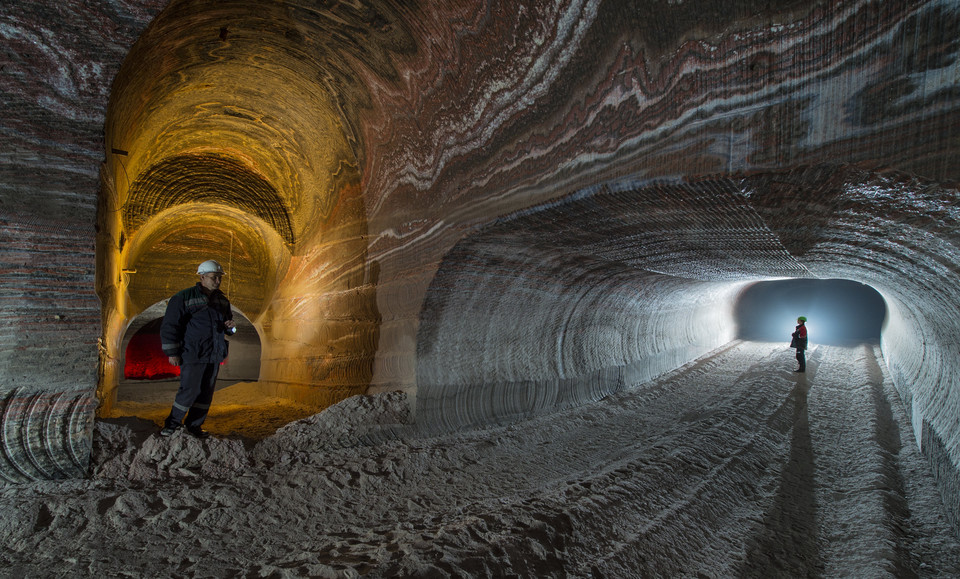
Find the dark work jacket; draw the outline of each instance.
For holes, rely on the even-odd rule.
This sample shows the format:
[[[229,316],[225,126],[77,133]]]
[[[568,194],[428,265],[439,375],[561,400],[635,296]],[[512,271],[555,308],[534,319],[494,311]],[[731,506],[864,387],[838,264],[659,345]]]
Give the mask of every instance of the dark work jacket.
[[[233,318],[228,298],[218,289],[208,296],[202,292],[200,282],[193,287],[183,290],[174,295],[168,303],[161,327],[161,338],[163,353],[168,356],[180,356],[183,363],[220,363],[227,357],[224,322]]]
[[[792,335],[792,339],[790,347],[800,350],[806,350],[808,345],[807,332],[804,324],[796,325],[796,330]]]

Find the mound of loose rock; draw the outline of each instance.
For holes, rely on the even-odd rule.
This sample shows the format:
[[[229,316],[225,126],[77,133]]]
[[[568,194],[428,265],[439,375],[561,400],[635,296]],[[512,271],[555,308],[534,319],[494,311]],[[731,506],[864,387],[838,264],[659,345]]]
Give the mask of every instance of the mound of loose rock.
[[[253,452],[255,461],[268,464],[287,461],[292,456],[310,454],[327,449],[369,445],[399,436],[410,428],[411,416],[406,394],[402,392],[388,392],[375,395],[360,395],[351,397],[312,416],[289,424],[279,429],[276,433],[257,444]]]

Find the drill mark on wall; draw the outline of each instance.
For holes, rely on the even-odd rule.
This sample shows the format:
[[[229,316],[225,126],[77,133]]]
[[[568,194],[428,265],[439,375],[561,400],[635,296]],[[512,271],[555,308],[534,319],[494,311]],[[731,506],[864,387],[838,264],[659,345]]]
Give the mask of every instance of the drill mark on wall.
[[[82,424],[88,420],[91,415],[90,408],[93,402],[91,393],[81,393],[74,398],[69,412],[68,429],[64,435],[64,439],[71,458],[79,473],[85,472],[89,456],[86,451],[87,456],[83,456],[77,451],[79,447],[89,452],[89,445],[90,434],[85,428],[81,428]]]
[[[46,470],[37,458],[34,452],[34,447],[39,445],[34,443],[31,439],[32,426],[34,417],[39,414],[38,405],[44,393],[36,393],[30,399],[27,405],[26,415],[21,432],[21,438],[20,442],[27,457],[34,470],[40,473],[44,479],[53,479],[53,474]],[[40,446],[45,446],[47,442],[44,435],[45,434],[41,429],[39,439]]]
[[[84,456],[90,434],[84,426],[86,416],[92,416],[92,394],[80,393],[71,402],[64,393],[43,391],[27,394],[21,387],[13,391],[4,399],[0,425],[0,444],[8,467],[0,468],[0,479],[12,483],[45,479],[59,479],[82,476],[86,473],[88,456]],[[65,464],[60,461],[61,457],[70,459],[73,464]]]
[[[55,452],[52,442],[54,438],[57,414],[54,410],[61,405],[64,392],[58,392],[53,395],[51,402],[47,407],[43,428],[43,445],[50,463],[54,467],[61,477],[66,477],[70,476],[66,469],[60,464],[58,456],[62,456],[62,453]]]
[[[12,438],[9,431],[11,426],[16,427],[17,420],[13,419],[13,409],[17,400],[20,400],[21,388],[14,388],[6,398],[0,426],[0,436],[2,436],[2,444],[4,455],[9,463],[21,476],[12,479],[4,477],[15,481],[19,478],[24,478],[28,480],[36,480],[36,477],[22,467],[22,461],[18,458],[19,454],[11,446]]]

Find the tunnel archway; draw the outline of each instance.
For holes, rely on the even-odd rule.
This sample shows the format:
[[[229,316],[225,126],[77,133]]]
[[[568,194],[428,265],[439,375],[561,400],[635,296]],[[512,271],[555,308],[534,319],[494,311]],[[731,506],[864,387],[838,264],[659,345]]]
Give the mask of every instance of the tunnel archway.
[[[369,387],[381,320],[376,305],[376,279],[367,263],[367,222],[360,184],[363,149],[355,131],[354,103],[367,100],[346,68],[342,52],[371,48],[323,44],[328,26],[342,26],[342,18],[364,18],[364,14],[329,14],[329,18],[247,0],[190,2],[174,0],[157,16],[130,51],[113,85],[105,128],[108,156],[101,173],[97,249],[97,290],[102,303],[103,331],[98,389],[100,417],[116,413],[117,385],[123,380],[126,327],[151,306],[194,283],[197,263],[217,259],[227,270],[222,288],[236,308],[245,313],[257,331],[261,350],[258,378],[249,389],[251,404],[276,398],[316,411]]]
[[[737,297],[734,311],[738,338],[757,341],[788,342],[797,317],[802,315],[808,318],[806,324],[810,333],[810,343],[845,346],[863,343],[879,343],[886,314],[886,305],[881,295],[868,285],[848,280],[832,279],[793,279],[756,282],[746,287]]]
[[[313,408],[264,392],[258,385],[261,349],[259,329],[241,312],[234,307],[234,317],[238,330],[229,340],[229,355],[220,368],[211,415],[212,428],[220,435],[239,435],[258,438],[268,435],[287,422],[313,414]],[[166,305],[165,301],[149,307],[132,321],[123,338],[124,376],[119,380],[113,417],[130,416],[154,422],[162,421],[168,414],[179,385],[179,369],[170,365],[160,349],[159,328]],[[246,418],[251,415],[257,417],[254,424]]]
[[[160,334],[162,316],[156,316],[159,308],[152,307],[135,319],[127,330],[123,340],[124,347],[123,374],[118,400],[136,400],[136,397],[124,396],[123,384],[133,381],[177,380],[181,369],[170,364],[166,355],[162,353]],[[228,356],[221,365],[219,379],[224,381],[239,382],[257,382],[259,378],[261,349],[259,332],[244,314],[234,308],[234,321],[237,327],[237,333],[228,338],[229,344]]]

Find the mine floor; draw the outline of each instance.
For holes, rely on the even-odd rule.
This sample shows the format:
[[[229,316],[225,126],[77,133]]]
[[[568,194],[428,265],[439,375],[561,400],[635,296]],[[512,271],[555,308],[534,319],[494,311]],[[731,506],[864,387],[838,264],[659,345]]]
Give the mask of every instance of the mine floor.
[[[99,424],[91,479],[38,483],[2,490],[2,569],[17,576],[380,577],[960,577],[960,542],[948,523],[929,467],[920,455],[909,424],[876,346],[816,347],[809,353],[807,374],[794,374],[793,352],[781,344],[734,342],[655,381],[579,408],[507,426],[437,437],[374,438],[334,434],[373,400],[363,396],[281,430],[252,447],[224,437],[201,442],[181,434],[164,440],[133,425]]]

